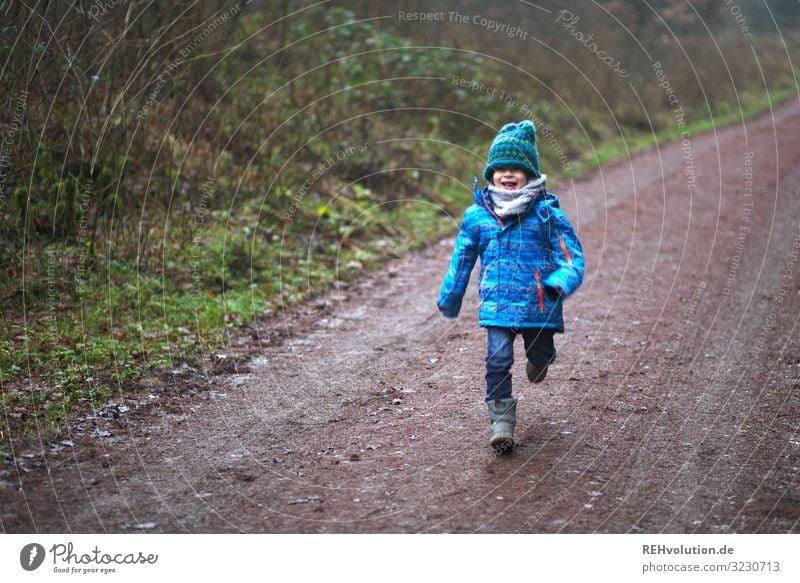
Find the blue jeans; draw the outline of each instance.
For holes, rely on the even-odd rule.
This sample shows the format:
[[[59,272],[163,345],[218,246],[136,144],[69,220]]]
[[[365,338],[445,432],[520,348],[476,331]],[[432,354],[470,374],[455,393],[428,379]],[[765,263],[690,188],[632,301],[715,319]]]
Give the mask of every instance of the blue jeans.
[[[512,394],[512,376],[510,370],[514,360],[513,346],[516,335],[520,332],[523,336],[526,358],[540,369],[549,365],[557,357],[553,339],[554,333],[553,329],[535,328],[528,328],[524,329],[497,327],[487,327],[488,335],[486,363],[486,401],[497,399],[510,398]]]

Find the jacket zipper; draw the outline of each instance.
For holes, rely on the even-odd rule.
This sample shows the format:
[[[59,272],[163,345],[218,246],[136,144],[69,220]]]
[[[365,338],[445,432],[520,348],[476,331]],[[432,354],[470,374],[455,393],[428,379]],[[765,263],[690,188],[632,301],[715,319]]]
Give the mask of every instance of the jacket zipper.
[[[544,297],[543,290],[540,279],[540,272],[537,270],[534,275],[537,287],[538,301],[539,309],[540,313],[544,312]]]

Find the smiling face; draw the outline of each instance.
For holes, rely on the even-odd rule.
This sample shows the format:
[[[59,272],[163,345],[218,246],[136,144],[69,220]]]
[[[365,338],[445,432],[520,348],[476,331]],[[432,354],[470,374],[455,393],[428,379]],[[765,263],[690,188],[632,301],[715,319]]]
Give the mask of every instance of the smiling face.
[[[502,167],[494,169],[493,178],[493,186],[507,190],[514,190],[522,188],[529,180],[527,173],[519,168],[513,167]]]

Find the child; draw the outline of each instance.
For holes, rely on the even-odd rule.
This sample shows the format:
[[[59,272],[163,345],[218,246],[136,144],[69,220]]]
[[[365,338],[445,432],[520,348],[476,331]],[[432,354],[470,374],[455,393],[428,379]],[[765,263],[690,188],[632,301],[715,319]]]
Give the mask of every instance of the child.
[[[478,256],[481,260],[479,284],[479,324],[489,332],[486,362],[486,394],[491,430],[490,444],[498,452],[506,451],[514,444],[513,435],[516,418],[516,399],[512,396],[511,367],[513,363],[513,344],[517,333],[522,334],[527,360],[526,372],[530,382],[539,383],[545,378],[548,366],[556,357],[553,334],[563,332],[562,301],[577,289],[582,282],[584,267],[582,248],[575,232],[559,206],[556,196],[546,191],[546,175],[540,174],[535,127],[530,120],[505,125],[491,144],[484,175],[489,185],[478,191],[476,177],[473,184],[474,204],[467,208],[457,239],[449,270],[442,285],[437,305],[444,316],[454,318],[458,315],[471,272]]]

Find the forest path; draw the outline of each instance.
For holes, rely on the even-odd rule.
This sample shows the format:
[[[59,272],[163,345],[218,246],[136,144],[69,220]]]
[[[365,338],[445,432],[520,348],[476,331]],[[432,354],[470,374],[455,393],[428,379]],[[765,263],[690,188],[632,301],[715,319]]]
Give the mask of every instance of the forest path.
[[[383,272],[307,305],[302,312],[276,322],[291,338],[262,346],[245,373],[210,377],[198,396],[121,415],[113,438],[76,440],[78,446],[31,472],[13,471],[0,491],[0,523],[4,532],[120,532],[143,526],[157,532],[797,532],[800,515],[798,476],[800,469],[800,336],[796,329],[800,312],[797,259],[800,248],[800,102],[794,101],[758,118],[637,154],[556,191],[581,238],[587,259],[586,282],[565,304],[566,334],[556,337],[559,356],[545,382],[532,386],[525,378],[521,341],[517,342],[514,370],[520,444],[511,455],[497,456],[489,449],[483,384],[485,332],[476,325],[474,276],[459,320],[445,320],[436,313],[435,301],[454,241],[446,241],[393,264]]]

